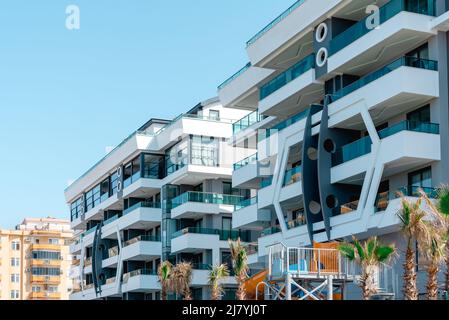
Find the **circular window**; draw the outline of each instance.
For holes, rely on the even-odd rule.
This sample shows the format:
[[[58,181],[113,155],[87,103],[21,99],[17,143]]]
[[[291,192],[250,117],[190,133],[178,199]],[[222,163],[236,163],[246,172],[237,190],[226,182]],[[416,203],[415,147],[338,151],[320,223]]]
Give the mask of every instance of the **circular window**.
[[[332,139],[326,139],[324,142],[323,146],[325,150],[329,153],[334,153],[336,148],[335,149],[335,144]]]
[[[316,40],[318,43],[322,43],[326,38],[328,33],[328,27],[326,23],[322,23],[317,27],[315,37],[316,35]]]
[[[333,209],[337,207],[338,203],[338,202],[335,196],[333,195],[329,195],[326,199],[326,204],[329,209]]]
[[[318,156],[317,158],[317,150],[315,148],[311,147],[309,147],[307,151],[307,155],[309,159],[313,161],[317,160]]]
[[[327,62],[328,57],[328,53],[327,49],[323,47],[324,48],[319,49],[318,54],[317,52],[316,63],[318,66],[319,67],[323,67]]]
[[[314,201],[311,201],[309,204],[309,209],[311,213],[315,215],[319,214],[321,210],[321,206],[318,202]]]

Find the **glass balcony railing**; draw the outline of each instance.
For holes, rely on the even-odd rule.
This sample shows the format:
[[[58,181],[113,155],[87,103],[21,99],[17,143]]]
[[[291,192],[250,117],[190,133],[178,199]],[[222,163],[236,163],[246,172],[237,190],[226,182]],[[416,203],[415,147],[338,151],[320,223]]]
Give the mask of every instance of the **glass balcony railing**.
[[[233,75],[226,80],[221,84],[218,86],[218,90],[220,90],[222,89],[232,82],[237,78],[248,70],[251,66],[251,62],[248,62],[247,64]]]
[[[424,133],[435,134],[440,134],[439,124],[431,123],[427,123],[412,121],[404,121],[397,124],[382,130],[379,133],[380,138],[383,139],[393,135],[402,131],[411,131]]]
[[[161,236],[159,235],[155,236],[145,235],[141,235],[139,236],[138,236],[125,242],[124,245],[125,247],[133,244],[139,242],[160,242],[161,240]]]
[[[304,119],[309,115],[310,109],[308,109],[301,112],[286,120],[281,122],[273,127],[274,128],[259,130],[258,139],[259,142],[264,140],[268,138],[274,134],[283,130],[300,121]]]
[[[286,171],[284,178],[284,182],[283,185],[284,187],[295,183],[300,181],[302,177],[302,166],[298,166],[296,167]]]
[[[195,270],[212,270],[212,266],[210,264],[198,263],[192,263],[192,269]]]
[[[123,211],[123,215],[126,215],[135,210],[141,208],[149,208],[160,209],[161,207],[161,203],[159,202],[141,201],[143,202],[139,202],[131,206]]]
[[[298,0],[291,6],[280,15],[276,18],[249,40],[247,42],[247,46],[251,45],[255,42],[267,32],[273,28],[276,25],[283,20],[288,16],[296,9],[303,4],[305,0]]]
[[[233,133],[234,135],[243,130],[261,121],[266,118],[266,116],[260,115],[258,111],[259,110],[256,110],[233,124]]]
[[[257,204],[258,200],[258,197],[252,197],[254,198],[246,199],[242,201],[238,204],[236,204],[234,208],[236,212],[237,211],[253,205]]]
[[[315,57],[313,53],[303,59],[281,74],[266,84],[260,87],[260,100],[264,99],[273,93],[286,85],[308,71],[315,67]]]
[[[421,59],[413,57],[406,56],[398,59],[376,71],[352,83],[331,95],[331,102],[334,102],[351,93],[386,75],[395,70],[403,66],[423,69],[435,71],[438,71],[438,62],[433,60]]]
[[[429,198],[434,199],[438,198],[438,190],[434,188],[415,186],[407,186],[400,188],[393,192],[389,191],[381,193],[379,193],[376,199],[375,210],[376,212],[380,212],[385,211],[388,207],[390,201],[399,198],[403,195],[407,197],[420,197],[420,190],[422,190],[426,193]]]
[[[145,269],[138,269],[140,270],[135,270],[130,272],[123,275],[123,283],[127,283],[130,278],[138,276],[147,275],[153,276],[157,276],[157,270]]]
[[[298,218],[297,218],[293,220],[287,221],[287,225],[288,229],[292,229],[297,228],[303,226],[307,224],[306,219],[304,213],[300,215],[299,214]]]
[[[234,206],[244,200],[244,197],[240,196],[220,194],[214,193],[209,193],[189,191],[173,199],[172,201],[173,209],[181,205],[189,202],[204,203],[213,204],[230,205]]]
[[[368,136],[361,139],[346,145],[336,151],[332,156],[332,166],[336,166],[360,157],[371,153],[372,149],[372,143],[371,138]]]
[[[333,155],[332,162],[333,166],[336,166],[367,154],[371,153],[372,143],[371,138],[368,136],[347,145],[336,151]],[[404,121],[389,127],[378,132],[380,138],[384,139],[398,133],[402,131],[410,131],[433,134],[440,134],[439,124],[431,123],[427,123],[412,121]]]
[[[260,186],[261,189],[263,189],[272,185],[273,179],[273,177],[267,177],[269,178],[265,178],[261,179]]]
[[[103,222],[103,226],[107,225],[119,219],[119,215],[116,215],[108,219]]]
[[[278,233],[282,232],[281,231],[280,227],[276,227],[278,226],[274,227],[271,227],[266,229],[262,231],[261,236],[262,237],[268,236],[271,235]]]
[[[258,155],[257,153],[245,159],[234,164],[234,171],[238,170],[250,164],[256,163],[258,159]]]
[[[111,258],[119,255],[119,248],[120,247],[116,246],[115,247],[108,249],[108,257]]]
[[[172,239],[178,238],[184,235],[189,234],[217,235],[218,235],[220,240],[225,241],[229,239],[233,240],[237,240],[239,238],[244,242],[248,242],[250,238],[250,233],[247,231],[237,231],[225,230],[205,228],[201,228],[189,227],[191,228],[186,228],[173,233]]]
[[[403,11],[405,11],[427,15],[434,16],[436,15],[435,0],[426,1],[418,0],[392,0],[380,8],[379,16],[381,25]],[[370,21],[366,21],[372,18],[369,16],[356,23],[330,41],[330,55],[334,54],[346,47],[358,39],[369,33],[371,31],[375,28],[368,28],[370,25]]]

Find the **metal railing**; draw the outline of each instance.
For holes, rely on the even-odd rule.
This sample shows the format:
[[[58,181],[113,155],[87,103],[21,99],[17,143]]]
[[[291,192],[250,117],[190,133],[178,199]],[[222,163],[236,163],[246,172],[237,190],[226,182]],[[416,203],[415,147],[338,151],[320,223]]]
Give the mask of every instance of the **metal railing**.
[[[249,199],[246,199],[242,201],[234,206],[234,211],[237,211],[253,205],[257,204],[258,200],[258,198],[257,196]]]
[[[301,276],[309,276],[321,278],[330,275],[342,279],[351,278],[355,279],[357,273],[356,265],[347,258],[342,255],[338,249],[306,248],[302,248],[286,247],[280,243],[269,247],[269,275],[273,277],[281,277],[288,273],[298,277]]]
[[[302,177],[302,165],[295,167],[286,171],[285,174],[283,184],[284,188],[285,187],[300,181]]]

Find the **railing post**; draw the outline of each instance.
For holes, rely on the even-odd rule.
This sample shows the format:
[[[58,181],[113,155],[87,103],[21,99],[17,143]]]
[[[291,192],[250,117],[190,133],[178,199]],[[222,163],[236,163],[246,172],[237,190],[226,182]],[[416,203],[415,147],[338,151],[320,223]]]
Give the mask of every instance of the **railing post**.
[[[321,250],[319,249],[317,249],[318,253],[317,269],[318,273],[318,277],[320,277],[321,271]]]
[[[342,272],[341,267],[341,254],[338,250],[337,254],[338,256],[338,277],[341,278],[341,272],[342,274],[341,270]]]

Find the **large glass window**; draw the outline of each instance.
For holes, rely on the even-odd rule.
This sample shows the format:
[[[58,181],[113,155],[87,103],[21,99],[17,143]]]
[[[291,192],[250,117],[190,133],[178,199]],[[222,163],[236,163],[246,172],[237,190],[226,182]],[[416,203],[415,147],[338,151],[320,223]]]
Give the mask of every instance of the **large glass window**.
[[[112,174],[110,178],[110,192],[111,196],[116,194],[118,190],[118,183],[119,181],[117,172],[116,172]]]
[[[80,216],[82,212],[83,202],[81,197],[71,203],[70,207],[71,215],[71,221],[76,220]]]
[[[100,195],[101,203],[109,198],[110,191],[109,184],[109,178],[106,178],[100,185]]]
[[[426,189],[428,188],[432,188],[432,174],[431,167],[429,167],[424,169],[410,173],[409,176],[409,184],[412,188],[417,190],[420,188]]]
[[[430,111],[430,107],[431,106],[427,105],[425,106],[407,114],[407,119],[409,122],[411,126],[418,126],[422,124],[423,123],[430,123],[431,121]]]
[[[140,170],[140,156],[139,156],[124,166],[124,188],[128,187],[130,185],[139,179],[140,179],[141,175]]]
[[[157,155],[148,154],[144,154],[143,156],[144,158],[143,163],[144,161],[144,167],[143,174],[144,178],[153,179],[159,179],[163,178],[163,156]]]
[[[58,268],[54,268],[36,267],[32,267],[31,270],[32,275],[39,276],[58,276],[61,274],[61,270]]]
[[[191,136],[191,164],[195,165],[208,166],[218,166],[219,146],[219,140],[213,137],[197,136]]]
[[[33,259],[48,260],[60,260],[61,256],[60,252],[54,251],[33,251],[32,253],[32,257]]]

